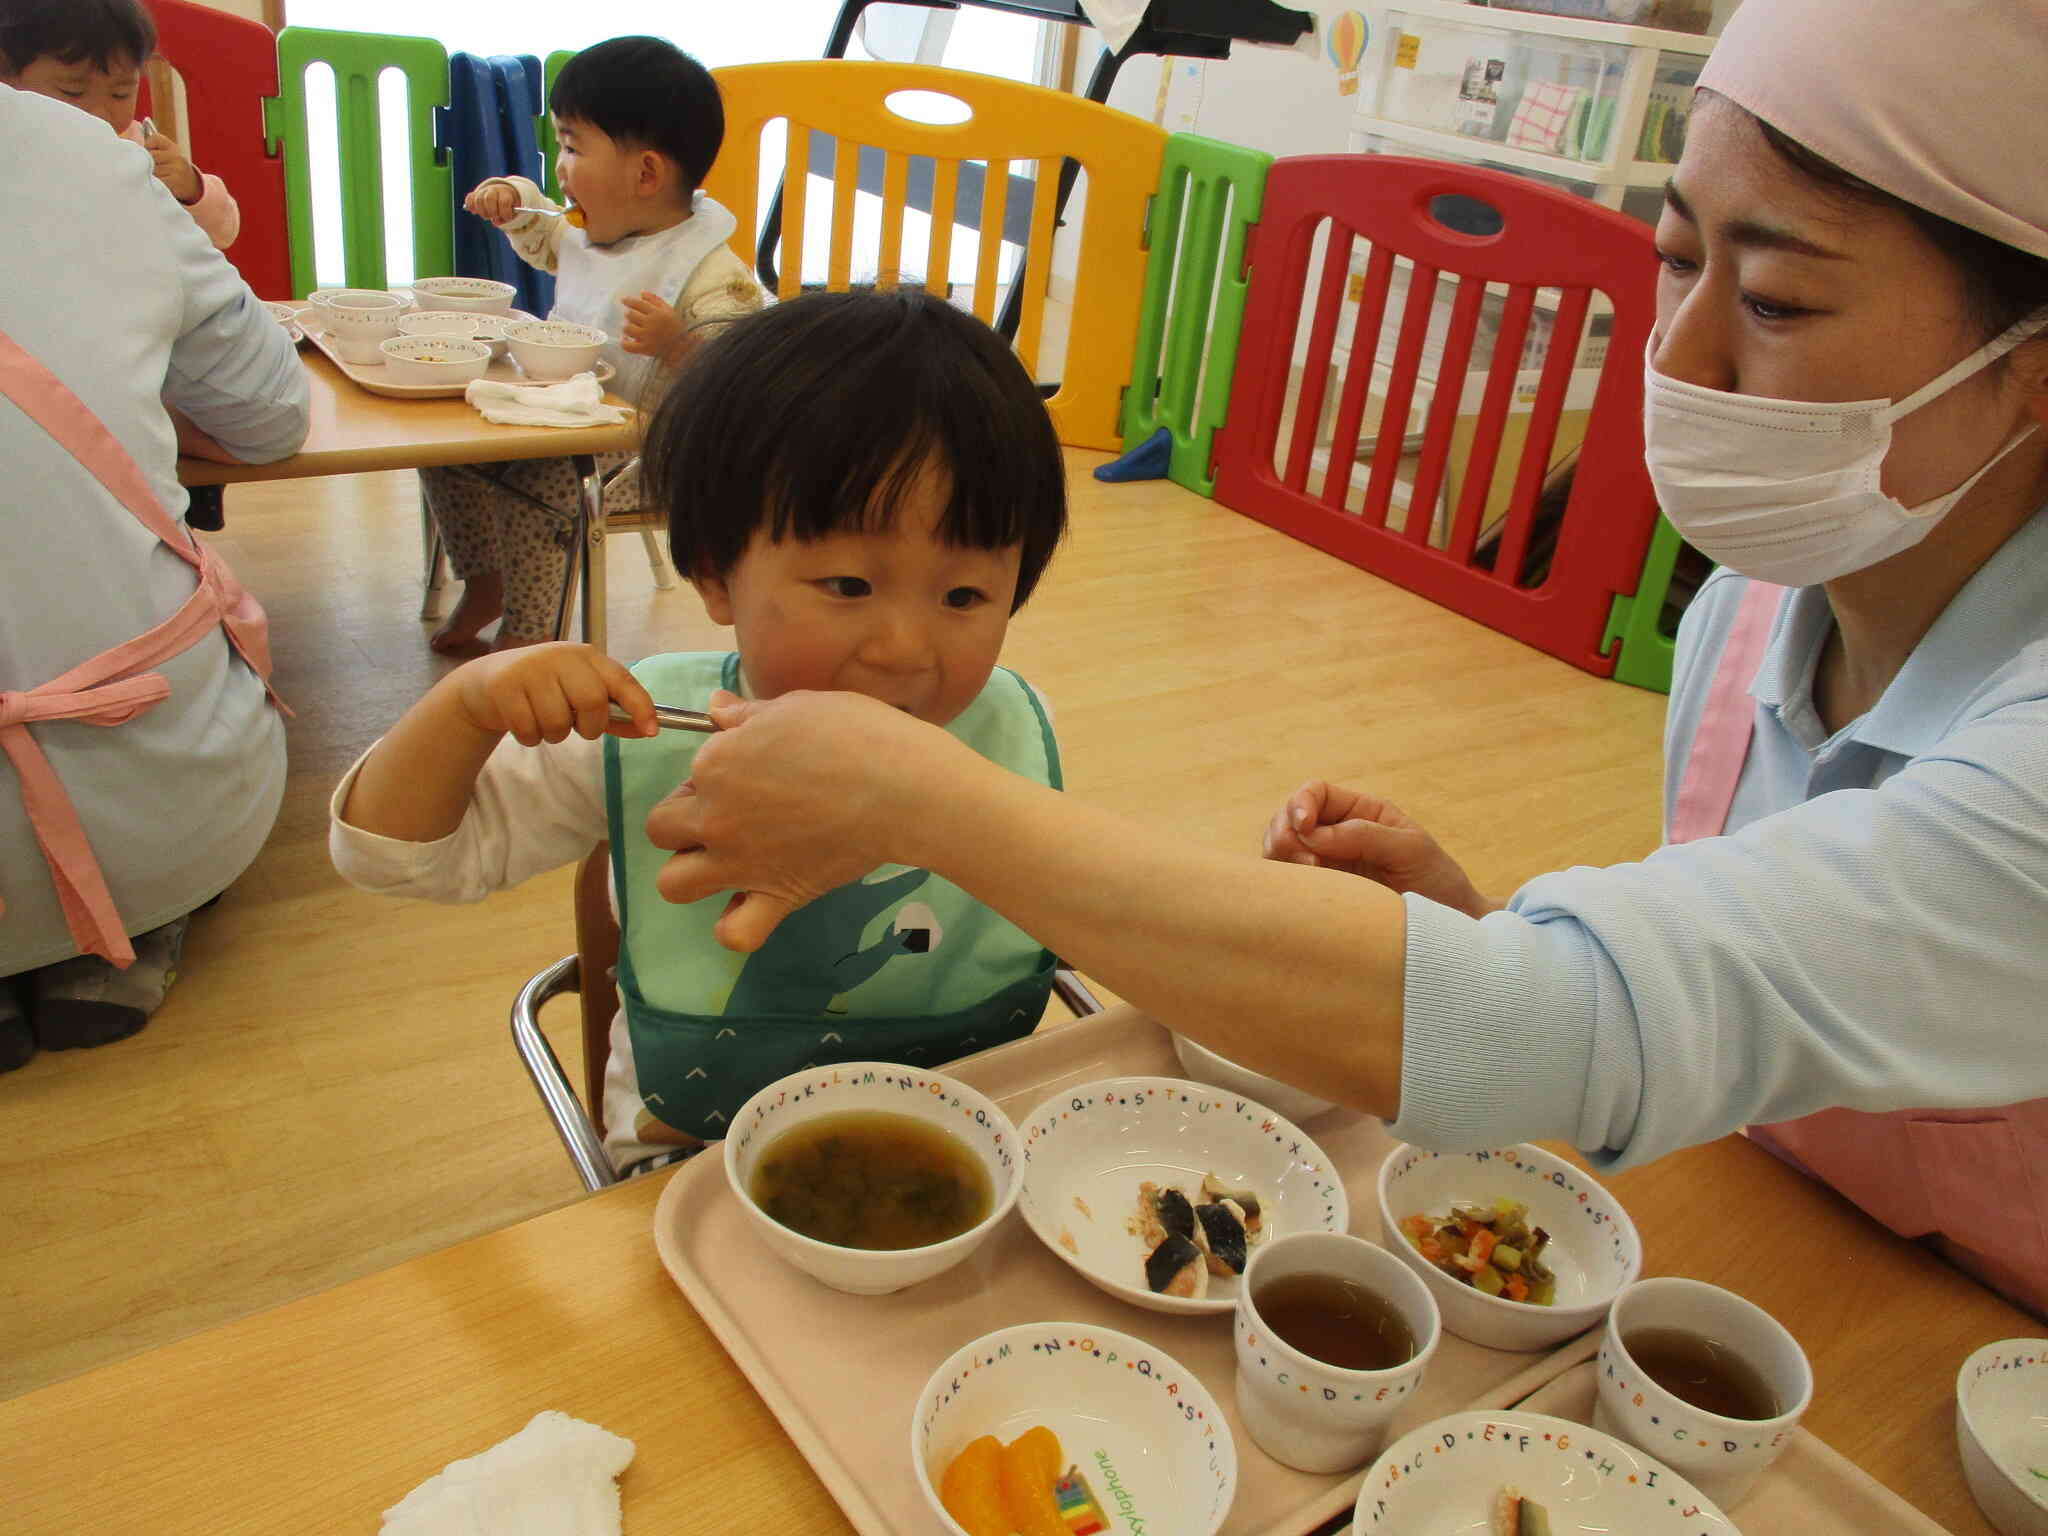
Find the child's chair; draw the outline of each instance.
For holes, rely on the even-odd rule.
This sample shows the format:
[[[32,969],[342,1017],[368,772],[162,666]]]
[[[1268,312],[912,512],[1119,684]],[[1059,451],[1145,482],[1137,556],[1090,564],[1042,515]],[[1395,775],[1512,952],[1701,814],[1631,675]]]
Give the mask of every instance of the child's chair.
[[[1023,296],[1015,349],[1036,378],[1054,372],[1040,345],[1061,328],[1070,340],[1056,369],[1060,385],[1046,403],[1063,444],[1117,451],[1119,395],[1129,376],[1145,264],[1144,229],[1147,204],[1157,184],[1166,134],[1138,118],[1056,91],[977,74],[917,65],[819,60],[731,67],[713,71],[725,102],[725,145],[704,186],[738,218],[737,254],[755,266],[763,228],[763,132],[774,119],[786,122],[778,296],[815,286],[844,290],[855,281],[855,228],[877,244],[858,274],[885,286],[921,278],[934,291],[947,292],[956,222],[977,229],[972,310],[987,323],[996,318],[1002,245],[1022,245]],[[1077,161],[1086,177],[1085,203],[1066,220],[1080,229],[1071,249],[1054,252],[1056,190],[1063,159]],[[813,134],[831,146],[831,196],[812,197]],[[964,122],[937,122],[907,93],[946,98],[969,114]],[[907,215],[930,216],[925,251],[905,251]],[[823,259],[806,270],[807,236],[823,227]],[[879,193],[879,217],[871,219],[856,194]],[[1028,211],[1008,208],[1014,197],[1028,199]]]
[[[1642,456],[1642,359],[1653,321],[1656,263],[1649,228],[1612,210],[1502,172],[1441,162],[1373,155],[1285,158],[1272,165],[1252,243],[1250,293],[1225,426],[1217,435],[1216,500],[1599,676],[1615,672],[1616,654],[1603,652],[1614,596],[1636,591],[1657,508]],[[1560,514],[1544,506],[1545,484],[1574,431],[1584,433]],[[1608,332],[1585,336],[1596,291],[1606,300]],[[1356,311],[1347,336],[1338,334],[1347,307]]]
[[[511,1009],[511,1031],[517,1051],[587,1191],[593,1192],[619,1181],[603,1149],[603,1083],[610,1046],[610,1029],[618,1006],[614,975],[620,935],[609,902],[609,844],[600,842],[579,864],[574,883],[576,951],[533,975],[520,990]],[[539,1023],[539,1012],[546,1002],[571,991],[579,995],[584,1070],[581,1101]],[[1062,965],[1055,970],[1054,991],[1076,1017],[1102,1011],[1102,1005],[1077,974]]]

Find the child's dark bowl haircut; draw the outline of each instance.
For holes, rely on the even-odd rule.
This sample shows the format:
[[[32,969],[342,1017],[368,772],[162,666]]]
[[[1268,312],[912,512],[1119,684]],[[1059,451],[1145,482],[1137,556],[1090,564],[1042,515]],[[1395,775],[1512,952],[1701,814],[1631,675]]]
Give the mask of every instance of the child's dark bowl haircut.
[[[902,497],[928,466],[946,473],[951,487],[940,535],[959,547],[993,550],[1022,545],[1014,612],[1030,594],[1066,527],[1066,475],[1059,444],[1037,387],[1004,340],[975,317],[921,290],[808,293],[731,323],[689,362],[649,426],[643,470],[651,506],[667,507],[674,563],[686,575],[726,575],[759,529],[801,541],[888,525]]]
[[[90,62],[94,67],[111,72],[118,65],[142,66],[154,55],[158,41],[154,24],[139,0],[0,0],[0,63],[17,73],[42,57],[53,57],[64,63]]]
[[[677,164],[690,192],[695,192],[717,157],[725,131],[723,105],[714,79],[702,65],[664,39],[648,36],[627,36],[606,40],[581,51],[563,65],[550,94],[549,108],[556,120],[588,123],[618,142],[655,150]]]

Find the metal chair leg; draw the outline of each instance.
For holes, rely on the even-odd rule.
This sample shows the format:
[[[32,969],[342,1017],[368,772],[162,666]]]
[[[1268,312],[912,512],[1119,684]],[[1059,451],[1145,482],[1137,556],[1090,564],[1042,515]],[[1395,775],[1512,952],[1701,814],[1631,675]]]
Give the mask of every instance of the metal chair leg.
[[[426,621],[440,618],[448,574],[448,567],[443,540],[423,493],[420,502],[421,529],[424,566],[423,576],[424,586],[420,618]]]
[[[676,587],[676,579],[671,564],[661,548],[653,529],[643,528],[640,532],[653,581],[658,590],[669,591]]]
[[[535,974],[520,991],[511,1010],[511,1028],[516,1048],[587,1191],[593,1192],[618,1181],[594,1126],[574,1091],[538,1021],[539,1010],[547,1000],[580,987],[579,957],[571,955]]]
[[[580,489],[578,517],[583,574],[582,640],[600,651],[606,648],[607,635],[606,616],[607,575],[603,505],[604,483],[593,456],[574,455]],[[563,615],[566,633],[566,609]]]

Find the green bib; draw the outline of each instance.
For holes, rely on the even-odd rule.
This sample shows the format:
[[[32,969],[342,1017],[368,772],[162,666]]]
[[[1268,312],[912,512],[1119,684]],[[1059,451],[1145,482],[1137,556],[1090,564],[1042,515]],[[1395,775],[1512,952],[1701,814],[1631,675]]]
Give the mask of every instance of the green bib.
[[[640,1095],[648,1113],[671,1127],[705,1139],[719,1138],[734,1113],[762,1086],[809,1066],[878,1059],[926,1067],[1029,1033],[1041,1016],[1050,992],[1053,957],[1027,934],[944,879],[920,869],[886,866],[791,913],[758,952],[740,956],[718,945],[711,930],[728,902],[724,893],[682,906],[660,898],[654,878],[669,854],[647,842],[643,822],[655,805],[689,777],[702,735],[668,730],[653,739],[606,738],[604,756],[612,873],[622,932],[618,977]],[[947,729],[991,761],[1056,789],[1061,783],[1056,743],[1036,699],[1015,673],[997,667],[981,694]],[[632,670],[661,703],[702,708],[715,688],[738,689],[737,653],[687,653],[649,657]]]

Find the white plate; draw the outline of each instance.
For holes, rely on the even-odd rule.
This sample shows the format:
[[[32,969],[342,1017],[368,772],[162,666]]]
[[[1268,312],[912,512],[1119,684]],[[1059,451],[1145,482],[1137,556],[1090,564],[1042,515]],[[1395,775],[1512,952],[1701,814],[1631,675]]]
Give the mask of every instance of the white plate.
[[[1502,1488],[1510,1486],[1545,1509],[1554,1536],[1593,1536],[1624,1531],[1629,1536],[1736,1536],[1738,1528],[1686,1481],[1638,1449],[1569,1419],[1506,1409],[1455,1414],[1420,1425],[1387,1448],[1366,1474],[1354,1511],[1353,1536],[1492,1536],[1494,1505]]]
[[[467,384],[403,384],[390,382],[383,364],[360,364],[343,359],[328,344],[320,326],[318,309],[311,307],[299,310],[299,321],[307,336],[349,379],[370,393],[388,397],[410,399],[462,397]],[[531,379],[510,359],[495,357],[484,377],[490,381],[520,387],[540,387],[565,381]],[[600,386],[609,385],[617,370],[609,363],[600,359],[593,371]],[[534,318],[520,311],[513,311],[511,318]]]
[[[1346,1231],[1350,1218],[1347,1195],[1326,1154],[1292,1122],[1250,1099],[1179,1079],[1127,1076],[1078,1086],[1041,1103],[1018,1125],[1024,1139],[1025,1183],[1017,1208],[1037,1236],[1057,1255],[1106,1292],[1150,1310],[1184,1315],[1229,1313],[1241,1282],[1237,1276],[1210,1276],[1205,1298],[1156,1295],[1145,1284],[1146,1245],[1126,1225],[1136,1217],[1141,1182],[1180,1186],[1197,1202],[1202,1175],[1212,1172],[1229,1187],[1255,1190],[1260,1197],[1266,1239],[1299,1231]]]
[[[1060,1441],[1062,1468],[1078,1469],[1115,1531],[1155,1531],[1165,1536],[1209,1536],[1222,1525],[1234,1498],[1237,1476],[1234,1441],[1223,1414],[1198,1377],[1145,1340],[1100,1327],[1067,1321],[1015,1326],[983,1336],[960,1348],[933,1373],[918,1401],[910,1426],[910,1456],[928,1505],[947,1532],[961,1536],[961,1527],[944,1514],[936,1492],[947,1465],[970,1441],[987,1434],[1009,1443],[1036,1424],[1051,1429]]]

